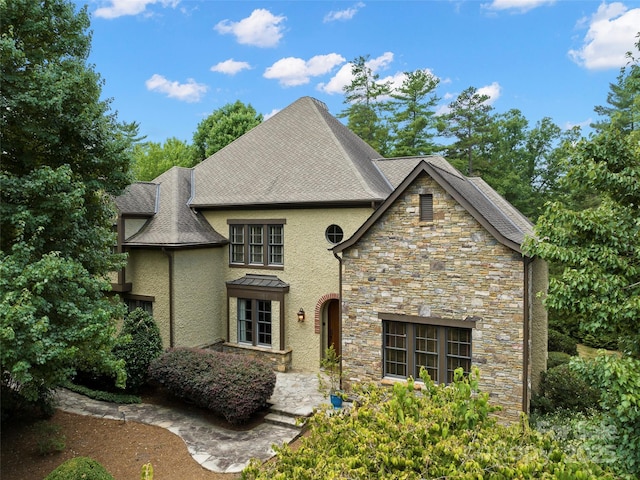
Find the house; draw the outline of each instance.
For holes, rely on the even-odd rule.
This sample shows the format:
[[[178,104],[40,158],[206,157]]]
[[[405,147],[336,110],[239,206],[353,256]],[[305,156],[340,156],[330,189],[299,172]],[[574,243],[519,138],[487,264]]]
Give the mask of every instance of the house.
[[[113,289],[132,307],[142,307],[152,312],[159,326],[165,346],[208,346],[264,359],[278,370],[316,371],[324,351],[330,344],[342,351],[344,364],[354,381],[400,378],[402,369],[391,370],[389,339],[396,324],[435,322],[438,328],[461,324],[467,331],[470,362],[480,364],[485,381],[497,386],[498,400],[528,408],[529,387],[543,368],[533,351],[546,358],[546,320],[534,292],[546,288],[543,266],[521,255],[520,244],[532,225],[480,179],[466,179],[441,157],[385,159],[329,113],[324,103],[304,96],[193,168],[174,167],[151,182],[134,183],[117,200],[118,249],[128,253],[128,265],[113,278]],[[434,217],[414,218],[423,208]]]
[[[118,210],[119,249],[128,253],[128,264],[112,285],[131,307],[141,306],[151,311],[157,321],[166,347],[213,345],[247,355],[261,356],[279,370],[317,371],[320,357],[327,345],[339,342],[339,265],[330,247],[351,236],[393,190],[372,160],[381,156],[328,112],[324,103],[305,96],[191,169],[174,167],[151,182],[135,183],[116,199]]]
[[[351,237],[332,249],[341,258],[342,316],[341,340],[343,368],[351,382],[419,378],[420,368],[424,365],[434,382],[450,383],[456,368],[461,367],[468,373],[474,364],[480,368],[480,389],[490,393],[493,403],[502,406],[502,418],[516,421],[521,411],[528,411],[531,392],[538,384],[540,372],[546,370],[547,346],[547,314],[537,293],[547,291],[547,266],[542,260],[523,256],[521,246],[525,236],[532,234],[532,224],[480,178],[466,178],[440,156],[408,159],[383,159],[374,161],[395,187],[394,191]]]

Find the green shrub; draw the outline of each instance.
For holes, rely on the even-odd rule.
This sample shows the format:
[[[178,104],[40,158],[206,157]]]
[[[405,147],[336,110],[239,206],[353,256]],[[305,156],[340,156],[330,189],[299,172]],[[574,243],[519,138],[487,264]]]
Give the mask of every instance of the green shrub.
[[[577,341],[568,335],[552,329],[550,329],[548,333],[548,351],[557,352],[563,352],[573,356],[577,355]]]
[[[551,351],[548,353],[547,370],[548,370],[563,364],[568,364],[573,356],[563,352],[559,352]]]
[[[126,390],[130,392],[138,392],[143,385],[147,382],[149,366],[153,360],[159,357],[163,351],[161,335],[158,327],[153,317],[142,309],[137,308],[126,316],[121,330],[119,334],[119,342],[113,351],[116,358],[122,359],[126,362],[125,367],[127,373]]]
[[[68,382],[61,386],[72,391],[93,399],[118,404],[138,404],[142,401],[140,396],[136,395],[110,391],[96,390],[90,388],[83,385],[78,385],[74,383]]]
[[[41,455],[48,455],[54,453],[63,451],[66,445],[65,443],[66,439],[65,435],[62,433],[60,425],[55,424],[45,421],[38,421],[33,427],[38,437],[37,441],[38,451]]]
[[[1,373],[0,388],[0,420],[4,421],[10,418],[49,418],[55,413],[55,402],[54,391],[48,388],[43,385],[37,388],[38,393],[35,400],[25,397],[18,383],[14,381],[8,372]]]
[[[618,440],[616,452],[619,459],[615,466],[620,473],[628,473],[636,478],[640,478],[640,359],[629,356],[624,356],[601,354],[594,359],[589,361],[577,359],[573,362],[574,367],[601,390],[601,406],[609,422],[617,428]]]
[[[604,333],[595,335],[591,333],[587,333],[589,334],[584,335],[583,342],[586,345],[592,348],[600,349],[615,350],[618,348],[618,339],[617,335],[613,334],[608,334]]]
[[[64,462],[49,474],[44,480],[76,480],[80,479],[85,480],[114,480],[114,477],[110,475],[106,469],[96,461],[87,457],[75,457]]]
[[[539,392],[532,399],[532,408],[542,413],[554,412],[560,409],[565,409],[573,411],[584,411],[598,407],[598,403],[600,399],[600,391],[592,386],[577,372],[568,364],[563,364],[547,370],[542,376]]]
[[[231,423],[236,424],[245,422],[256,412],[265,407],[275,388],[276,376],[272,369],[265,363],[243,356],[200,349],[176,348],[170,350],[152,362],[149,371],[151,378],[159,383],[173,395],[192,402],[225,417]]]
[[[289,445],[275,447],[277,458],[272,462],[252,461],[242,474],[244,480],[305,478],[309,480],[322,479],[357,479],[374,478],[414,480],[432,478],[459,480],[492,478],[507,479],[555,478],[592,480],[612,477],[590,461],[574,461],[562,452],[550,436],[542,435],[531,429],[524,414],[520,422],[508,427],[497,423],[491,412],[487,393],[478,391],[478,371],[476,367],[468,377],[464,377],[461,369],[456,370],[454,384],[437,386],[423,374],[424,388],[418,393],[411,378],[407,383],[396,383],[392,389],[374,385],[357,388],[359,402],[349,409],[343,409],[337,413],[325,410],[316,413],[308,422],[308,433],[300,441],[299,447],[294,452]]]

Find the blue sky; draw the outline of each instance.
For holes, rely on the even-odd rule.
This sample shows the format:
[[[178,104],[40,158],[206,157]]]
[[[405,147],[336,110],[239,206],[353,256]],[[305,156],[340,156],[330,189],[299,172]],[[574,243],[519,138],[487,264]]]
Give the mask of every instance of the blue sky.
[[[625,51],[634,50],[635,36],[640,30],[640,0],[617,2],[533,0],[340,1],[89,0],[76,2],[78,6],[88,4],[93,34],[90,61],[104,80],[103,97],[112,99],[112,107],[121,121],[140,123],[140,133],[152,141],[162,142],[171,137],[190,142],[199,122],[225,104],[241,100],[268,117],[303,96],[312,96],[326,103],[334,116],[344,109],[342,87],[350,81],[350,60],[369,54],[372,68],[383,79],[401,83],[403,72],[426,68],[441,81],[435,93],[440,97],[439,112],[462,91],[471,85],[491,97],[489,101],[498,113],[517,107],[533,125],[544,117],[550,117],[560,126],[587,125],[596,118],[593,107],[605,104],[610,85],[626,62]]]

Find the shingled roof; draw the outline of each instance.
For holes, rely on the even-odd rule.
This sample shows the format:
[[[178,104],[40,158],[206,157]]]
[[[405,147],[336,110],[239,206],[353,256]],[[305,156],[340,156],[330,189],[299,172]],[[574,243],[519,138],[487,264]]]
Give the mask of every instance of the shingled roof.
[[[323,103],[310,97],[303,97],[248,132],[195,167],[195,193],[190,205],[197,208],[223,208],[235,206],[253,206],[283,204],[343,204],[381,202],[391,193],[392,187],[372,161],[382,156],[330,114]]]
[[[420,174],[426,173],[459,203],[501,243],[520,253],[525,236],[533,234],[533,224],[480,178],[467,178],[440,156],[423,157],[416,164],[416,158],[400,158],[377,162],[381,169],[396,179],[401,177],[402,172],[414,164],[413,168],[392,193],[351,237],[333,248],[334,252],[340,252],[356,243]]]
[[[125,240],[124,245],[129,246],[183,247],[188,246],[211,246],[224,245],[228,243],[226,239],[214,230],[202,215],[195,212],[188,206],[188,201],[191,195],[192,175],[192,169],[174,167],[155,179],[153,183],[147,183],[143,185],[153,185],[157,192],[157,210],[153,216],[138,233]],[[139,184],[131,185],[135,190]]]
[[[114,199],[118,209],[121,214],[127,216],[132,216],[145,217],[155,215],[157,208],[157,192],[158,184],[150,182],[137,182],[128,186],[122,194]]]

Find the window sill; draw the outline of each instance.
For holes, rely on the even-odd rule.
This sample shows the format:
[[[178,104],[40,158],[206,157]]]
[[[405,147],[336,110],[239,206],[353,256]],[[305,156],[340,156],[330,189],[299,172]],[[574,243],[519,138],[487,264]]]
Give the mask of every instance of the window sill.
[[[392,386],[397,383],[401,383],[406,385],[408,380],[394,377],[386,376],[380,380],[381,385],[386,386]],[[423,388],[424,384],[421,379],[416,379],[418,380],[414,380],[414,390],[420,390]]]

